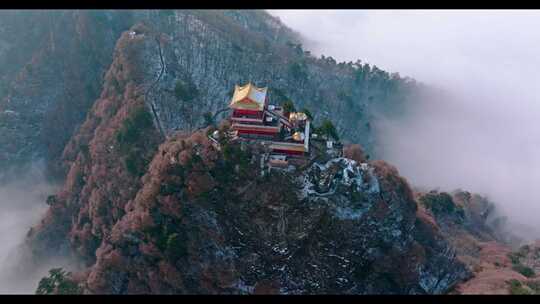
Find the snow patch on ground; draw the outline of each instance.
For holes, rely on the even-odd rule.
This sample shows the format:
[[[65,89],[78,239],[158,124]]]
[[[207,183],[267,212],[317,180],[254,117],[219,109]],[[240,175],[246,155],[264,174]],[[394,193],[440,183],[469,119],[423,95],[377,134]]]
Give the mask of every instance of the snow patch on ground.
[[[241,294],[253,294],[254,290],[254,286],[250,286],[245,283],[242,279],[240,279],[235,283],[236,284],[232,287],[240,291]]]
[[[339,185],[349,187],[354,185],[357,191],[370,194],[379,193],[380,189],[379,183],[373,172],[373,168],[366,163],[358,164],[356,161],[342,157],[332,159],[324,164],[314,163],[300,178],[301,187],[300,194],[302,198],[313,196],[323,197],[334,195]],[[332,178],[329,189],[319,192],[316,183],[322,182],[326,178]],[[340,169],[334,173],[333,177],[328,176],[333,173],[329,171],[337,166]]]
[[[340,207],[335,208],[335,214],[339,219],[346,220],[352,220],[361,218],[368,210],[368,208],[360,209],[356,209]]]
[[[332,159],[323,164],[315,163],[308,169],[299,178],[300,189],[299,194],[302,200],[306,198],[313,202],[329,204],[327,203],[333,203],[336,217],[343,220],[353,220],[361,218],[369,209],[371,205],[360,202],[352,201],[349,199],[344,200],[340,198],[340,193],[344,195],[354,195],[350,192],[355,192],[368,198],[380,192],[380,184],[373,171],[375,169],[366,163],[359,163],[350,159],[341,157]],[[360,206],[354,206],[350,204],[360,203]]]

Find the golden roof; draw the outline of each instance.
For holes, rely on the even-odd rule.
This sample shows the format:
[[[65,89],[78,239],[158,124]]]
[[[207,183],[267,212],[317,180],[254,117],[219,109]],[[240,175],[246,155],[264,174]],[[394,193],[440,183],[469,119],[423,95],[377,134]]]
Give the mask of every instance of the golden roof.
[[[251,82],[243,86],[235,85],[235,90],[231,101],[229,106],[236,109],[263,110],[265,105],[267,91],[267,87],[263,88],[259,88],[254,86]]]
[[[300,132],[295,132],[293,135],[293,139],[296,141],[303,141],[304,139],[304,134]]]
[[[301,112],[294,112],[289,114],[289,120],[294,121],[303,121],[307,119],[307,115],[305,113]]]

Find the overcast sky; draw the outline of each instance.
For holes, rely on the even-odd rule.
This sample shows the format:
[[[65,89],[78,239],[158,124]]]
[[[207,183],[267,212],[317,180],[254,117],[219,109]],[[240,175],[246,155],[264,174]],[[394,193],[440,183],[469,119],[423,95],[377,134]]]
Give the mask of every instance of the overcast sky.
[[[520,221],[540,227],[540,11],[502,10],[409,10],[405,11],[379,10],[302,11],[284,10],[271,10],[271,14],[279,16],[282,21],[306,37],[305,47],[315,53],[333,57],[339,61],[354,61],[360,59],[390,72],[398,72],[403,76],[410,76],[422,82],[448,90],[456,97],[451,100],[434,99],[410,109],[409,115],[400,121],[380,122],[378,129],[385,149],[380,155],[396,166],[407,179],[417,186],[439,187],[443,190],[461,188],[486,194],[499,203],[504,211]]]
[[[338,60],[346,61],[359,59],[378,66],[390,72],[398,72],[403,75],[413,77],[424,82],[445,85],[470,83],[469,78],[483,79],[486,73],[498,72],[501,82],[509,82],[520,87],[520,82],[509,74],[527,74],[540,81],[537,68],[540,63],[539,53],[540,49],[540,11],[518,10],[382,10],[270,10],[270,13],[278,16],[287,24],[315,43],[306,45],[314,52],[332,56]]]

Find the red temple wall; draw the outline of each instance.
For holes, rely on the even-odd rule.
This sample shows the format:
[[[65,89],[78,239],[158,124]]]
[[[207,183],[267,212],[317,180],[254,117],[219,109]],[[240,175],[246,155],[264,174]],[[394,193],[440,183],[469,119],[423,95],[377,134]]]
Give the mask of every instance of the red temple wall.
[[[235,109],[233,112],[233,116],[239,116],[246,115],[253,116],[258,118],[262,118],[263,116],[263,111],[253,110],[239,109]]]
[[[302,155],[305,153],[301,151],[288,150],[280,149],[273,149],[273,152],[280,153],[282,153],[292,155]]]
[[[243,134],[253,134],[270,135],[274,135],[278,133],[278,131],[273,131],[267,130],[269,131],[262,130],[244,129],[237,129],[238,133]]]

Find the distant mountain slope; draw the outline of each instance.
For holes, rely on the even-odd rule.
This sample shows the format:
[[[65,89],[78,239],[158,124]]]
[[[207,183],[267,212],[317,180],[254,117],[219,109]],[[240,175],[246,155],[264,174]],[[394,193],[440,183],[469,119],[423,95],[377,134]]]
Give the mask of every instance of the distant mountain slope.
[[[0,53],[0,63],[3,67],[0,73],[0,116],[0,173],[9,166],[17,168],[31,161],[44,159],[53,175],[63,176],[57,163],[65,145],[78,126],[84,119],[88,110],[99,95],[101,90],[103,75],[110,65],[114,46],[121,32],[131,27],[130,14],[125,12],[63,11],[1,11],[0,16],[0,45],[7,42],[7,49]]]

